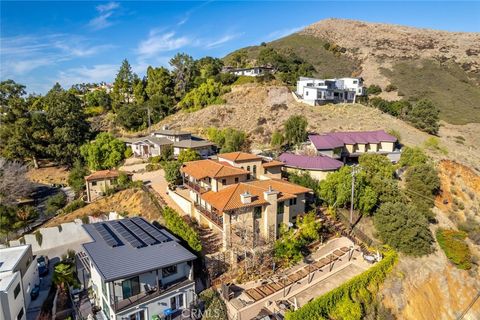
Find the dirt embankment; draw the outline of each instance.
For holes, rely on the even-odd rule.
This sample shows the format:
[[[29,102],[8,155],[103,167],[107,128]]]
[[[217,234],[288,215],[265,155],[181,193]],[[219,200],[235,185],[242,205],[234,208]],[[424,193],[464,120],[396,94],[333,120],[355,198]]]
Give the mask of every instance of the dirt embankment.
[[[27,178],[33,182],[45,184],[61,184],[63,185],[67,183],[69,172],[66,167],[58,166],[49,166],[47,167],[42,167],[38,169],[33,168],[29,170],[27,174]]]
[[[76,219],[80,219],[85,216],[97,216],[114,211],[118,213],[125,213],[129,216],[140,216],[144,217],[148,220],[156,220],[161,222],[161,217],[157,209],[148,194],[144,191],[140,189],[127,189],[89,204],[84,207],[65,215],[58,216],[49,221],[44,227],[50,227],[59,225],[59,224],[72,221]]]
[[[357,104],[343,104],[320,106],[315,107],[296,102],[287,87],[279,86],[242,85],[233,87],[231,92],[225,95],[226,103],[222,105],[214,105],[192,113],[180,112],[168,117],[158,124],[156,129],[168,123],[171,128],[188,130],[200,134],[207,128],[212,126],[220,128],[231,127],[243,130],[248,133],[252,141],[252,148],[268,148],[271,135],[274,131],[282,128],[285,121],[292,115],[303,115],[307,118],[309,123],[308,130],[319,133],[333,131],[346,131],[383,129],[388,130],[393,129],[400,133],[402,143],[413,146],[423,146],[424,142],[431,136],[414,128],[403,121],[383,113],[376,109]],[[441,146],[448,151],[447,156],[436,150],[427,150],[435,160],[447,159],[456,160],[480,171],[480,150],[477,146],[477,141],[480,136],[480,124],[456,125],[442,123],[438,138]]]

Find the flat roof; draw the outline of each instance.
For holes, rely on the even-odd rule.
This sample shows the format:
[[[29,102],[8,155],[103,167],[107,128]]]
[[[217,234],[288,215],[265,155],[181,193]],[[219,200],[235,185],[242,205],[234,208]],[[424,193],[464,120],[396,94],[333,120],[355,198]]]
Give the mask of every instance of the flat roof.
[[[14,281],[17,276],[20,277],[20,272],[18,271],[16,272],[8,272],[0,273],[0,291],[7,291],[9,288],[12,282]]]
[[[156,227],[141,217],[134,217],[82,225],[93,241],[82,245],[89,258],[105,281],[112,281],[129,277],[184,262],[195,260],[196,256],[180,244],[177,239],[165,230]]]
[[[19,261],[27,251],[30,246],[29,244],[24,245],[12,247],[0,249],[0,273],[5,272],[11,271],[15,268]]]

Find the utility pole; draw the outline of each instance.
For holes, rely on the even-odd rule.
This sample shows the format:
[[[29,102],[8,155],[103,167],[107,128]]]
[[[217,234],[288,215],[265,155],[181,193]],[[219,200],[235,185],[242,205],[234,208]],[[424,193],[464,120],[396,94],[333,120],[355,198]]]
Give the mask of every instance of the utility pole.
[[[147,106],[148,122],[148,131],[150,134],[151,120],[151,115],[150,108],[151,107]]]
[[[351,198],[350,215],[350,227],[352,230],[353,226],[353,216],[354,198],[355,180],[355,174],[357,173],[356,168],[355,166],[352,166],[352,171],[351,176],[352,174],[351,194]]]

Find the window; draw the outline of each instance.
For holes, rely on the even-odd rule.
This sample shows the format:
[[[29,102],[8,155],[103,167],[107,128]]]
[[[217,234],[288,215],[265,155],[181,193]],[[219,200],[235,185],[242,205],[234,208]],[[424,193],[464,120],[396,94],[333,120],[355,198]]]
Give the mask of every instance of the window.
[[[264,174],[267,174],[267,169],[264,169]]]
[[[262,207],[258,206],[256,207],[254,207],[254,218],[257,219],[261,219],[262,215]]]
[[[93,181],[92,184],[92,186],[96,186],[97,185],[97,181]]]
[[[140,289],[139,278],[138,276],[122,281],[122,291],[123,299],[126,299],[132,296],[136,295],[140,293]]]
[[[183,308],[184,304],[183,294],[181,294],[170,298],[170,308],[173,310],[180,309],[178,308]]]
[[[16,299],[20,292],[21,286],[20,288],[20,283],[18,284],[17,285],[14,290],[14,298]]]
[[[108,305],[105,300],[106,299],[102,299],[102,301],[103,305],[102,310],[104,314],[107,318],[108,319],[110,319],[110,310]]]
[[[222,179],[222,184],[225,185],[226,185],[226,179]]]
[[[235,183],[238,183],[239,182],[239,178],[237,176],[235,179]]]
[[[283,214],[284,212],[284,202],[282,201],[280,202],[278,202],[277,207],[277,214]]]
[[[250,166],[247,166],[247,171],[250,171]]]
[[[297,200],[298,199],[294,198],[289,200],[289,204],[290,206],[295,205],[297,204]]]
[[[255,176],[257,168],[256,165],[253,165],[253,173]]]
[[[247,180],[250,180],[250,174],[247,174]]]
[[[305,94],[307,97],[309,92],[307,91],[306,91]]]
[[[128,317],[129,320],[144,320],[145,318],[145,313],[142,309],[142,311],[137,312],[130,315]]]
[[[173,265],[162,269],[162,275],[163,277],[167,277],[169,276],[177,273],[177,265]]]
[[[24,314],[24,311],[23,306],[17,316],[17,320],[18,320],[22,319]]]
[[[354,79],[353,84],[357,84],[358,82],[359,81],[355,80]]]
[[[106,282],[104,281],[102,281],[102,292],[105,297],[108,297]]]

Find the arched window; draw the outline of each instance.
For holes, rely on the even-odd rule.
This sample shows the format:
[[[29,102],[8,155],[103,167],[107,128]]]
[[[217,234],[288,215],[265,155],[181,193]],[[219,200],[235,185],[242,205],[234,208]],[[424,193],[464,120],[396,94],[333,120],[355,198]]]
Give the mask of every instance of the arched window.
[[[253,172],[254,176],[256,173],[256,169],[257,169],[255,164],[254,166],[253,164]]]
[[[250,171],[250,166],[247,166],[247,171]]]

